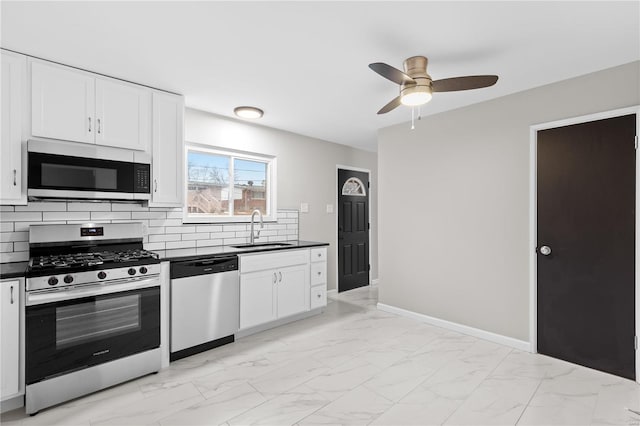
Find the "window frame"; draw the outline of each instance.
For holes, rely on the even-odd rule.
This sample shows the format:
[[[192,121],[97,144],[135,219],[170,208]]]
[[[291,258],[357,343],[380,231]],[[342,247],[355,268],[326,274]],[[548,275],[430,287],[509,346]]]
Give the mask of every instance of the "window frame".
[[[229,174],[229,193],[233,195],[235,186],[234,177],[234,159],[254,161],[266,163],[266,177],[265,192],[266,208],[267,214],[263,215],[263,222],[277,222],[277,159],[275,156],[236,150],[190,142],[186,142],[184,146],[184,187],[183,210],[183,223],[204,224],[239,223],[251,223],[251,215],[230,215],[226,216],[218,215],[190,213],[188,207],[188,193],[189,181],[188,158],[189,151],[196,151],[202,153],[228,157],[230,158]],[[231,206],[233,200],[229,200]]]

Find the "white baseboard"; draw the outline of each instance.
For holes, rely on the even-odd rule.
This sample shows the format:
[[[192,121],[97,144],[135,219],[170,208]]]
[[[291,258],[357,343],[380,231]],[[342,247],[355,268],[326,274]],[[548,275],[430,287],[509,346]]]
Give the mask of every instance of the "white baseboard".
[[[337,289],[334,288],[334,289],[327,290],[327,295],[336,294],[337,294]]]
[[[378,286],[379,284],[379,279],[372,279],[371,282],[371,286]]]
[[[531,352],[531,346],[529,342],[494,333],[480,329],[456,323],[422,314],[378,302],[377,307],[379,310],[391,313],[410,318],[429,324],[479,338],[527,352]]]

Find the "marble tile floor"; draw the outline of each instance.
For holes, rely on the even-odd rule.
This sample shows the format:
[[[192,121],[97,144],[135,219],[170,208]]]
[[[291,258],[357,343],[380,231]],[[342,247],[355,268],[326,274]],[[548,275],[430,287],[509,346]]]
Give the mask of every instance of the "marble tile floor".
[[[2,425],[299,425],[429,425],[442,424],[465,425],[556,425],[640,425],[640,417],[625,408],[640,410],[640,386],[631,381],[543,356],[532,354],[376,310],[377,289],[367,287],[332,296],[323,314],[238,340],[234,343],[172,363],[168,369],[43,411],[31,418],[19,410],[3,414],[0,419]]]

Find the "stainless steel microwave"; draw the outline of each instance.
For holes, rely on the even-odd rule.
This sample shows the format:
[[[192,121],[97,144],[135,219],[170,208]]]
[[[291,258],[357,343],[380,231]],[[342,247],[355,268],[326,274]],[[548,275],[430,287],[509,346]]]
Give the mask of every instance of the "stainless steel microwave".
[[[60,198],[67,199],[145,200],[150,199],[150,165],[149,156],[144,153],[115,148],[51,141],[29,140],[27,145],[28,155],[28,187],[27,194],[30,199]]]

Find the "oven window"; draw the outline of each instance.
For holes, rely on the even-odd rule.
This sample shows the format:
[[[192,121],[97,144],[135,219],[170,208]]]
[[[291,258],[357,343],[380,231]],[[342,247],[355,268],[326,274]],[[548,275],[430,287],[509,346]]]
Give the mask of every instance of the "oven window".
[[[88,167],[75,165],[44,163],[41,164],[41,176],[42,182],[46,182],[47,186],[99,190],[116,190],[118,182],[118,172],[116,168],[112,169],[96,167]]]
[[[72,305],[57,307],[55,316],[56,326],[56,348],[58,349],[137,331],[141,329],[141,303],[139,293],[108,299],[100,299]]]

